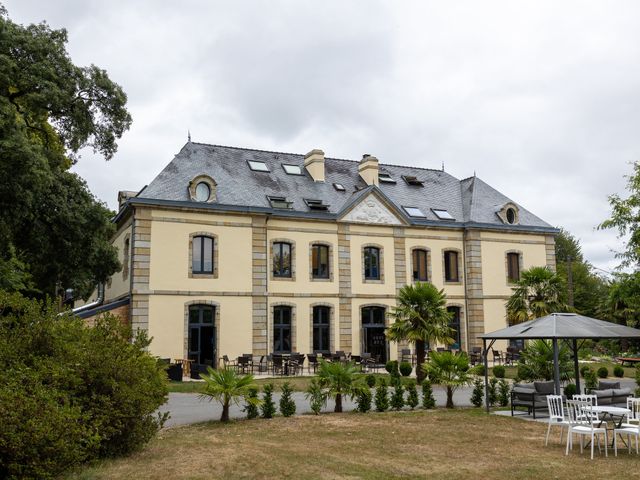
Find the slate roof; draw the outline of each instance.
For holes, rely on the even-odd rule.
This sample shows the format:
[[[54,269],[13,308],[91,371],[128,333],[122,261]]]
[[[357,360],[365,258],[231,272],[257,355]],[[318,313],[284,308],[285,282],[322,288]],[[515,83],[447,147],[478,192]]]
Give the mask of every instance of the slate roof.
[[[325,183],[315,182],[304,168],[304,155],[188,142],[160,174],[129,203],[156,203],[176,205],[187,203],[197,207],[218,209],[264,211],[281,215],[335,218],[366,190],[374,190],[402,211],[403,206],[419,207],[427,216],[423,219],[405,217],[410,223],[458,226],[480,224],[497,228],[556,232],[553,227],[476,177],[460,180],[443,171],[414,167],[380,164],[380,172],[386,172],[396,180],[395,184],[381,182],[378,187],[367,186],[358,173],[358,161],[325,157]],[[217,184],[217,202],[213,205],[190,201],[188,190],[189,181],[201,174],[210,175]],[[519,209],[520,225],[504,225],[496,213],[507,202],[515,203]],[[272,209],[268,199],[269,195],[286,197],[292,204],[292,210]],[[315,199],[329,205],[328,212],[310,212],[304,199]],[[269,167],[270,173],[251,171],[248,160],[262,161]],[[304,175],[288,175],[281,164],[300,165]],[[446,209],[456,220],[440,220],[430,209]],[[416,177],[425,183],[422,187],[409,185],[403,180],[402,175]],[[344,193],[335,189],[332,183],[341,183],[345,188]]]

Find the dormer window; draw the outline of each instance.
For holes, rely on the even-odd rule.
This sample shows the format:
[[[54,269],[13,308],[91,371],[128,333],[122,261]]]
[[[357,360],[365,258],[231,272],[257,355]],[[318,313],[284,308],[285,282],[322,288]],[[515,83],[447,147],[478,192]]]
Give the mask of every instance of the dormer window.
[[[216,183],[212,178],[203,174],[196,177],[189,183],[188,190],[190,199],[193,201],[205,203],[211,203],[216,201]]]
[[[285,172],[290,175],[303,175],[303,173],[301,167],[297,165],[286,164],[282,164],[282,166]]]
[[[447,210],[441,209],[432,209],[432,212],[435,214],[438,219],[445,220],[455,220],[455,219]]]
[[[270,172],[269,168],[268,167],[265,162],[260,161],[248,160],[248,164],[250,168],[252,171],[263,172]]]
[[[403,175],[403,178],[408,185],[419,186],[423,186],[424,182],[416,177],[414,176],[407,176]]]
[[[196,186],[195,190],[195,194],[196,200],[200,202],[207,202],[210,196],[210,189],[207,183],[203,182],[199,182]]]
[[[383,172],[379,172],[378,177],[379,181],[383,183],[388,183],[395,184],[397,181],[393,179],[389,173]]]
[[[326,211],[329,209],[329,205],[325,204],[324,204],[322,200],[306,199],[305,198],[305,203],[306,203],[310,210],[322,211]]]
[[[501,221],[505,224],[510,225],[515,225],[519,224],[519,211],[518,207],[514,204],[510,202],[504,205],[496,212]]]
[[[517,214],[516,213],[515,209],[511,208],[507,208],[506,213],[507,223],[512,224],[516,223]]]
[[[268,199],[272,208],[279,209],[291,209],[292,207],[292,202],[288,201],[285,197],[269,196],[268,195]]]
[[[422,211],[422,210],[417,207],[403,206],[403,208],[407,214],[411,217],[420,218],[425,218],[425,214]]]

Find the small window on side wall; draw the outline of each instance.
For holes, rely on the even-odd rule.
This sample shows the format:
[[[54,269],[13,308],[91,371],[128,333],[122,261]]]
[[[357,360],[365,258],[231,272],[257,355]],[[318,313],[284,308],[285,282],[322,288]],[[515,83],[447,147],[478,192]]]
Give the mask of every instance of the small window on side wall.
[[[380,249],[376,247],[364,247],[364,276],[365,280],[380,280]]]
[[[458,253],[457,251],[444,251],[444,259],[445,281],[448,282],[459,282]]]
[[[508,252],[507,255],[507,275],[509,283],[517,283],[520,279],[520,254],[515,252]]]
[[[319,244],[314,244],[312,247],[312,277],[315,279],[329,279],[329,247],[325,245]]]
[[[214,242],[213,237],[202,236],[194,236],[192,242],[192,274],[213,274]]]
[[[282,242],[273,242],[273,276],[279,278],[292,278],[291,243]]]
[[[424,282],[428,281],[428,255],[426,250],[422,249],[415,249],[412,254],[413,266],[413,281],[419,281]]]

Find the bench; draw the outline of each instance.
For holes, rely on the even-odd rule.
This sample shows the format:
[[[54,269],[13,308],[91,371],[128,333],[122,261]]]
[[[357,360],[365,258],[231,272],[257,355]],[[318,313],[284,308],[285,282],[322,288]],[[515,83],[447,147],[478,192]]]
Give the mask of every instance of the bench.
[[[640,363],[640,358],[636,357],[617,357],[616,360],[620,362],[623,367],[625,363],[625,362],[630,364],[630,366]]]

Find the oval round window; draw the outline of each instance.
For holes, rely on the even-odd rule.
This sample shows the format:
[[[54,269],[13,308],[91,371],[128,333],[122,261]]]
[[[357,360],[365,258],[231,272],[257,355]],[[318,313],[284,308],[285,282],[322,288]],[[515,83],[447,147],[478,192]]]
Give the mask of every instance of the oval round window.
[[[514,209],[512,208],[508,208],[506,212],[506,214],[507,222],[510,224],[514,224],[516,221],[516,213]]]
[[[210,188],[208,184],[204,182],[201,182],[196,185],[195,193],[195,197],[197,201],[204,202],[208,201],[210,196]]]

